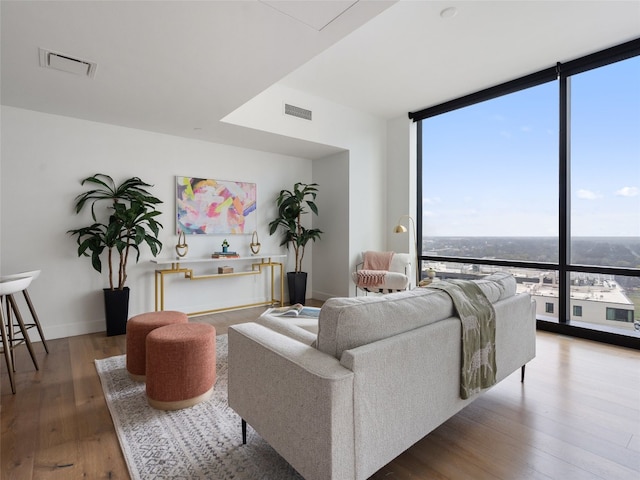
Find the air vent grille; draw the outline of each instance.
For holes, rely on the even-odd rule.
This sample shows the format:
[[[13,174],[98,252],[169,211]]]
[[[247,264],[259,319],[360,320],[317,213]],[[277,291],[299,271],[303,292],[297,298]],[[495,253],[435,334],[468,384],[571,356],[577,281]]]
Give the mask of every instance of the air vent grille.
[[[311,121],[312,119],[312,111],[310,110],[284,103],[284,114],[300,118]]]
[[[97,64],[92,62],[87,61],[71,57],[67,55],[50,51],[41,48],[39,49],[40,65],[41,67],[54,69],[82,76],[86,76],[90,78],[94,77]]]

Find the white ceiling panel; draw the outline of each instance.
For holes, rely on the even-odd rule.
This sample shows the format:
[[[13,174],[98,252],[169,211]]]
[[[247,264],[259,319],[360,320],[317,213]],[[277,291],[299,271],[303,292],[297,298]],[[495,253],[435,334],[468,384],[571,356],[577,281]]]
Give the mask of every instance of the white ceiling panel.
[[[214,142],[248,146],[286,153],[324,154],[319,144],[302,149],[300,141],[281,137],[271,141],[266,134],[223,124],[221,119],[276,83],[384,118],[393,118],[602,49],[640,37],[640,0],[564,1],[386,1],[374,0],[298,1],[258,0],[234,1],[37,1],[2,0],[0,4],[1,36],[0,96],[1,104]],[[94,79],[39,66],[39,48],[97,63]],[[440,16],[443,9],[456,7],[456,16]]]

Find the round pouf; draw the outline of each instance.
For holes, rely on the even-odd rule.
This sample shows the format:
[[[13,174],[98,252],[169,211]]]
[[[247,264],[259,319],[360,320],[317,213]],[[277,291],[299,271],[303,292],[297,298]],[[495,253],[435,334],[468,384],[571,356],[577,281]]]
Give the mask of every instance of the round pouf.
[[[188,323],[188,318],[185,313],[176,311],[159,311],[146,313],[135,316],[128,320],[126,328],[126,366],[131,378],[136,381],[145,381],[146,369],[146,338],[149,332],[153,330],[167,325]]]
[[[208,400],[211,396],[216,378],[216,332],[212,325],[201,323],[188,323],[165,326],[154,330],[148,334],[146,342],[146,362],[147,366],[146,385],[146,392],[149,405],[155,408],[165,410],[175,410],[192,406],[200,402]]]

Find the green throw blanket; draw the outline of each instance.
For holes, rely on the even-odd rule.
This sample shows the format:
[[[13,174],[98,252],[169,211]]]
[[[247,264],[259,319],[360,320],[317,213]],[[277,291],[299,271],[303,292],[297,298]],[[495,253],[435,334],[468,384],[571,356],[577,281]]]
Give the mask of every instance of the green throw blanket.
[[[495,312],[493,306],[476,283],[464,280],[448,280],[433,283],[428,287],[445,291],[451,298],[462,324],[462,367],[460,377],[460,395],[462,399],[467,399],[483,389],[496,384],[495,337]]]

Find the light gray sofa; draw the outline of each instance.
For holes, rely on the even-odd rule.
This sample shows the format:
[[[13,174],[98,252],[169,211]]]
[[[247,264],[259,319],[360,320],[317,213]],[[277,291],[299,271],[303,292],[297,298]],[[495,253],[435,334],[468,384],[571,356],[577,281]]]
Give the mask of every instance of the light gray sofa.
[[[384,296],[330,299],[321,308],[317,336],[307,320],[300,319],[300,325],[290,318],[262,316],[255,322],[237,325],[229,328],[229,405],[307,480],[364,480],[475,399],[462,400],[459,395],[461,359],[461,325],[449,296],[440,290],[419,288]],[[499,382],[535,357],[535,305],[528,294],[515,294],[516,282],[512,276],[498,273],[477,282],[493,305],[496,313],[496,377]]]

